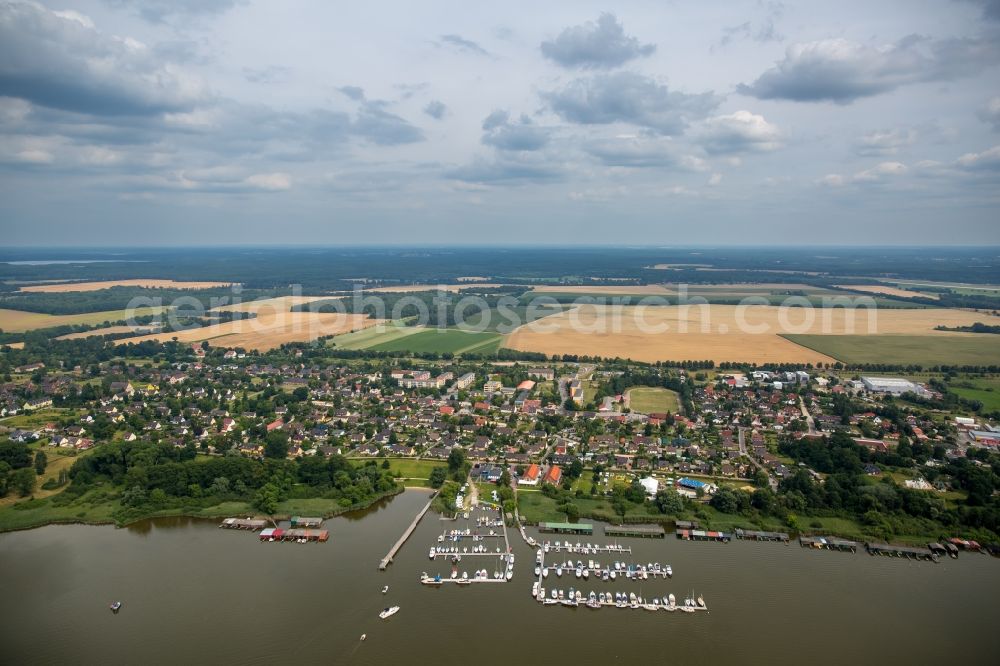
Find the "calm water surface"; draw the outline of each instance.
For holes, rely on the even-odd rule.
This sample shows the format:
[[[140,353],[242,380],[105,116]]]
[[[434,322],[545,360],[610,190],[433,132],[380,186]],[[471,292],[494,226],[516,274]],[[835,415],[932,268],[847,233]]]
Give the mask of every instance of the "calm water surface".
[[[562,577],[561,588],[635,591],[649,597],[673,593],[680,599],[692,590],[702,595],[712,612],[693,614],[541,606],[530,598],[534,553],[511,531],[518,562],[512,583],[428,588],[417,583],[421,571],[446,573],[447,565],[428,561],[427,549],[446,524],[429,513],[387,572],[377,572],[377,564],[426,500],[426,492],[409,491],[363,513],[327,521],[332,540],[318,545],[259,543],[254,534],[217,529],[217,523],[176,519],[150,521],[131,528],[58,526],[0,536],[0,663],[149,664],[203,663],[444,664],[658,663],[713,664],[735,660],[740,664],[949,663],[957,659],[995,664],[1000,657],[1000,561],[978,554],[936,564],[801,549],[796,545],[738,542],[726,544],[627,539],[636,562],[659,561],[673,565],[673,580],[603,583]],[[390,602],[403,610],[386,622],[376,613]],[[115,616],[106,607],[111,600],[123,599],[124,609]]]

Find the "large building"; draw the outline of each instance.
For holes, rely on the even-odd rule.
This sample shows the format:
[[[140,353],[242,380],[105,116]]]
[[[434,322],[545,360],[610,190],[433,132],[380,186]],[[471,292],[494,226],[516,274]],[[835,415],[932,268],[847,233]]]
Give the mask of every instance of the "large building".
[[[900,378],[876,377],[862,377],[861,380],[865,389],[871,392],[880,393],[885,393],[893,395],[900,395],[910,392],[922,395],[927,392],[924,388],[908,380]]]

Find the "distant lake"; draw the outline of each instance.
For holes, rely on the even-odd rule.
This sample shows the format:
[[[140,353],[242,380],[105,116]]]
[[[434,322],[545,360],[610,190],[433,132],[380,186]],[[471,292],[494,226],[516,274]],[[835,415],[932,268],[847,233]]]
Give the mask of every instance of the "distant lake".
[[[1000,633],[994,629],[1000,613],[1000,562],[985,555],[967,554],[935,564],[857,554],[805,550],[796,544],[683,542],[675,539],[620,539],[634,549],[633,555],[572,555],[573,559],[671,563],[673,580],[599,582],[549,576],[545,586],[600,591],[632,591],[647,596],[702,594],[711,612],[695,614],[542,606],[530,598],[534,554],[513,530],[516,571],[511,583],[428,588],[418,583],[420,572],[448,574],[448,564],[427,559],[428,549],[442,530],[455,526],[430,512],[386,572],[377,571],[378,563],[427,499],[426,492],[408,491],[368,510],[325,522],[331,538],[327,544],[260,543],[255,533],[217,529],[218,522],[159,518],[129,528],[60,526],[0,535],[0,651],[8,664],[273,664],[277,663],[402,665],[657,664],[899,664],[994,663],[1000,652]],[[462,568],[494,570],[493,557],[464,558]],[[385,622],[376,615],[385,605],[401,605],[400,612]],[[112,600],[124,601],[118,616],[107,610]],[[579,538],[604,543],[604,536]]]

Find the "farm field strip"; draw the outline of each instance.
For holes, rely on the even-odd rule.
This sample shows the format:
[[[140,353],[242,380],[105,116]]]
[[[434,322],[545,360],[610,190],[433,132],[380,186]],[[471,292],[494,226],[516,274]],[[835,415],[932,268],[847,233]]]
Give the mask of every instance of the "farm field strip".
[[[157,314],[164,309],[160,307],[143,307],[132,311],[124,310],[119,310],[63,315],[54,315],[6,309],[0,309],[0,329],[6,332],[20,332],[65,325],[98,325],[104,323],[125,320],[130,314],[138,317]]]
[[[835,358],[821,349],[797,343],[799,338],[781,334],[789,331],[799,334],[822,334],[836,336],[868,333],[870,322],[878,335],[912,335],[958,339],[963,334],[934,331],[936,325],[968,325],[977,321],[1000,322],[1000,318],[960,310],[940,309],[896,309],[872,311],[871,316],[868,310],[781,308],[758,305],[744,310],[727,305],[704,305],[700,306],[661,306],[642,309],[628,306],[584,306],[546,318],[548,331],[534,331],[523,325],[507,338],[505,345],[516,350],[558,354],[571,354],[629,358],[640,361],[683,360],[745,361],[761,363],[831,363]]]
[[[232,282],[184,281],[177,281],[169,279],[128,279],[120,280],[81,282],[64,282],[49,284],[39,284],[19,287],[21,292],[44,293],[60,293],[96,291],[118,286],[127,287],[158,288],[187,289],[193,290],[232,286]]]
[[[919,292],[886,285],[835,285],[840,288],[847,289],[869,293],[901,297],[905,298],[920,297],[938,299],[938,295],[934,294],[927,294]]]
[[[783,335],[788,340],[846,363],[881,363],[907,365],[967,365],[1000,364],[1000,336],[989,334],[956,333],[947,335]]]
[[[433,329],[421,328],[414,334],[374,345],[367,348],[376,351],[406,351],[416,353],[422,352],[445,353],[461,353],[461,351],[483,346],[489,343],[498,343],[503,338],[499,334],[486,332],[479,333],[462,331],[458,329]]]
[[[384,343],[411,335],[420,331],[420,328],[393,324],[387,325],[383,323],[378,325],[361,330],[336,336],[331,341],[336,348],[351,350],[362,350],[367,349],[375,345]]]

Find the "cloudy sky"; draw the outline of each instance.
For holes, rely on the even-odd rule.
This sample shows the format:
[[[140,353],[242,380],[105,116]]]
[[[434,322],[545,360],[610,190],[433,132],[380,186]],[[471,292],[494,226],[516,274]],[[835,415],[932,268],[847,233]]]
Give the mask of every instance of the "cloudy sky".
[[[0,232],[7,245],[449,243],[648,244],[1000,244],[1000,0],[640,2],[403,2],[335,3],[318,0],[48,0],[41,2],[0,2]]]

